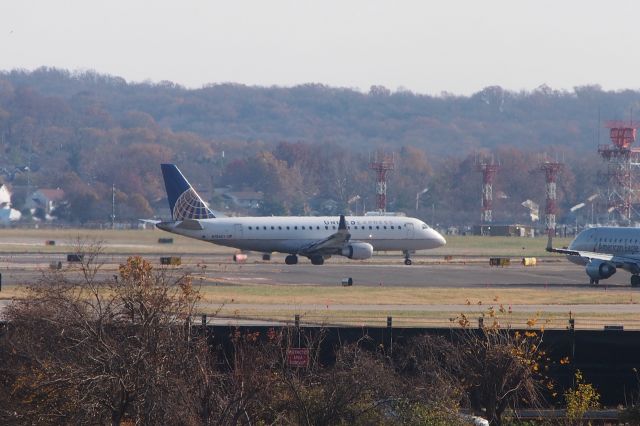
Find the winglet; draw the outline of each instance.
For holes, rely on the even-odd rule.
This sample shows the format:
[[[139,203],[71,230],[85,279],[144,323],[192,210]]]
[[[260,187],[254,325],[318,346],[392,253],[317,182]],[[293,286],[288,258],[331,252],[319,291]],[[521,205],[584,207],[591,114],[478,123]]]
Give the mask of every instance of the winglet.
[[[345,217],[344,215],[340,215],[340,219],[339,223],[338,230],[345,230],[347,229]]]

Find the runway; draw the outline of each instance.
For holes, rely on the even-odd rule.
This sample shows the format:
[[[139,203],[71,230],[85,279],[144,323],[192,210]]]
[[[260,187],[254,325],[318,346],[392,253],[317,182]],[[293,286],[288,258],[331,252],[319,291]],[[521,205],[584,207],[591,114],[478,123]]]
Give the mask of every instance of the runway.
[[[362,262],[339,259],[330,259],[323,265],[315,265],[305,262],[294,265],[285,265],[280,256],[274,256],[272,261],[262,262],[256,255],[246,263],[234,263],[228,255],[185,254],[181,256],[182,265],[178,267],[167,267],[177,273],[187,273],[203,278],[202,283],[227,284],[259,284],[337,286],[345,278],[351,278],[356,286],[414,287],[425,288],[573,288],[592,288],[583,267],[572,264],[557,257],[539,259],[537,266],[526,267],[514,262],[510,267],[490,267],[488,259],[472,258],[445,262],[438,258],[423,256],[414,258],[414,265],[408,266],[404,265],[400,256],[376,256],[373,261]],[[64,272],[71,276],[79,270],[78,264],[66,263],[66,255],[58,254],[0,254],[0,272],[2,276],[2,285],[23,285],[35,282],[50,270],[50,265],[60,263]],[[118,266],[126,261],[127,255],[110,254],[100,257],[102,278],[108,279],[117,273]],[[622,270],[609,279],[601,282],[600,287],[630,289],[629,274]],[[159,255],[144,255],[159,268]]]
[[[321,266],[303,265],[246,264],[225,272],[215,274],[219,279],[229,283],[239,283],[294,284],[331,286],[339,285],[344,278],[353,278],[354,285],[363,286],[440,287],[458,288],[462,287],[513,286],[520,287],[569,286],[574,287],[584,285],[589,281],[581,268],[571,268],[559,263],[544,263],[534,267],[523,267],[519,265],[502,268],[491,267],[477,262],[464,264],[422,264],[407,266],[398,262],[390,264],[347,264],[343,263],[327,264]],[[611,280],[611,285],[626,285],[624,278],[620,280]]]

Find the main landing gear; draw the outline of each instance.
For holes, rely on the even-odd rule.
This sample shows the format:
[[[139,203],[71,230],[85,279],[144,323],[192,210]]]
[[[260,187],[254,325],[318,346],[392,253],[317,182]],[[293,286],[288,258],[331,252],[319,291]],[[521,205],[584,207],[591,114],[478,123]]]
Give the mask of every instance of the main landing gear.
[[[412,262],[410,258],[410,253],[411,252],[407,251],[402,252],[404,253],[405,258],[404,262],[406,266],[412,265]]]
[[[312,256],[309,258],[310,260],[313,265],[323,265],[324,263],[324,257],[320,255],[316,255],[318,256]]]
[[[590,278],[590,285],[597,285],[599,284],[599,280],[597,279]]]
[[[640,285],[640,275],[634,275],[636,274],[632,275],[631,276],[630,282],[632,287],[639,287]]]

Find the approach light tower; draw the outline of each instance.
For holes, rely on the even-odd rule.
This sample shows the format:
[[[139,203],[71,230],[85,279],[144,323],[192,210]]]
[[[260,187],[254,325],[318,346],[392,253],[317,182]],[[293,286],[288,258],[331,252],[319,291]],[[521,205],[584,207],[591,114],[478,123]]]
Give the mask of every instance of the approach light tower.
[[[607,177],[608,185],[606,197],[609,212],[616,211],[625,224],[630,224],[633,208],[633,204],[637,202],[637,184],[634,179],[634,174],[637,174],[637,168],[640,164],[640,149],[630,147],[636,139],[638,125],[632,122],[610,121],[604,126],[609,129],[609,134],[612,144],[598,146],[598,152],[607,164]]]
[[[481,172],[483,176],[482,197],[482,202],[481,223],[490,223],[493,221],[492,216],[493,192],[493,183],[499,169],[499,164],[495,164],[492,159],[490,163],[489,163],[484,160],[480,160],[477,165],[477,171]]]
[[[562,163],[546,161],[540,165],[540,170],[545,173],[546,191],[545,225],[548,235],[554,236],[556,227],[557,197],[556,187],[557,177],[564,165]]]
[[[386,208],[387,172],[395,170],[395,158],[394,154],[388,154],[381,151],[376,151],[370,158],[370,169],[376,170],[376,207],[379,212],[385,212]]]

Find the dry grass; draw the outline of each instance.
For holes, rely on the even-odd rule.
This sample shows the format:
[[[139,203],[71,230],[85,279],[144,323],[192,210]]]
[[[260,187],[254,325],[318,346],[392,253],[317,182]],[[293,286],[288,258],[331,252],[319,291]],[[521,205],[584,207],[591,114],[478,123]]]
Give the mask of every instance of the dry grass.
[[[143,254],[152,253],[197,253],[217,254],[234,253],[234,249],[226,248],[153,229],[147,230],[104,230],[82,229],[6,229],[0,229],[0,253],[65,253],[73,250],[79,240],[87,242],[99,241],[103,243],[105,253]],[[174,244],[162,244],[158,243],[158,238],[173,238]],[[44,243],[50,240],[55,241],[55,245],[51,246]]]
[[[501,327],[528,328],[530,321],[534,320],[534,328],[541,329],[566,329],[569,325],[569,313],[547,312],[543,310],[538,312],[519,312],[515,310],[511,313],[499,314],[495,317],[489,317],[485,311],[466,312],[464,317],[454,310],[430,311],[404,311],[400,310],[374,311],[303,310],[292,307],[290,309],[266,310],[260,308],[237,310],[231,304],[204,312],[211,316],[229,319],[247,319],[293,323],[295,315],[299,315],[302,324],[326,325],[373,326],[382,327],[386,326],[387,316],[392,317],[393,325],[404,327],[460,327],[465,318],[469,327],[478,327],[479,318],[483,316],[486,327],[497,324]],[[571,315],[577,329],[602,329],[605,324],[623,324],[626,329],[640,329],[640,315],[632,315],[612,312],[606,313],[580,313]]]
[[[124,230],[64,229],[20,229],[2,228],[0,232],[0,253],[20,252],[37,253],[54,253],[70,251],[79,238],[86,241],[103,241],[106,253],[130,253],[134,254],[157,253],[196,253],[221,254],[232,253],[236,250],[198,241],[155,229],[139,230]],[[508,237],[452,236],[447,236],[447,245],[437,249],[419,252],[423,255],[438,256],[450,255],[455,256],[497,256],[530,257],[545,255],[546,237],[530,238]],[[566,246],[571,239],[554,239],[554,246]],[[174,244],[158,244],[158,238],[174,238]],[[55,246],[44,245],[47,240],[57,241]]]
[[[408,287],[341,287],[286,285],[206,285],[201,288],[204,303],[215,304],[232,303],[263,305],[402,305],[461,305],[465,304],[482,306],[499,304],[508,305],[532,305],[545,304],[549,305],[580,304],[632,304],[640,302],[640,295],[630,289],[628,291],[597,289],[590,290],[586,289],[575,290],[535,289],[422,288]]]

